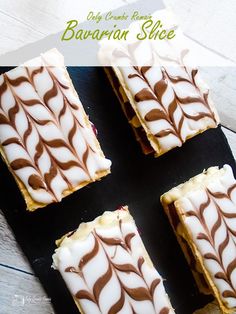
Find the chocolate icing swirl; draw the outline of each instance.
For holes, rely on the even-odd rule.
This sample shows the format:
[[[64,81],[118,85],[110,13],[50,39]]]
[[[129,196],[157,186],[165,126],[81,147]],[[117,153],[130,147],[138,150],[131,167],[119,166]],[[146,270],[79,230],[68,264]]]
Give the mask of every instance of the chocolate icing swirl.
[[[134,98],[137,103],[145,101],[155,101],[160,105],[160,109],[151,109],[145,116],[145,121],[150,122],[164,120],[168,123],[169,127],[155,134],[156,137],[161,138],[172,134],[178,138],[183,143],[184,139],[182,136],[182,129],[184,120],[187,119],[197,121],[206,117],[212,120],[217,125],[217,121],[208,101],[208,92],[202,92],[197,85],[195,78],[198,72],[196,69],[192,69],[190,76],[185,66],[178,65],[187,77],[171,75],[165,67],[161,67],[162,78],[154,84],[153,89],[147,77],[148,71],[153,67],[140,67],[134,66],[135,73],[127,75],[129,79],[137,78],[145,82],[147,87],[142,89],[134,95]],[[178,95],[173,85],[182,82],[191,85],[197,93],[198,97],[187,96],[183,98]],[[186,110],[185,106],[190,106],[194,103],[201,103],[207,109],[203,112],[195,112],[195,114],[188,114]],[[174,96],[167,109],[162,100],[168,88],[172,90]],[[175,117],[175,113],[178,108],[181,112],[181,118],[178,122]]]
[[[128,59],[133,66],[122,67],[120,66],[113,68],[121,87],[118,88],[114,76],[109,73],[107,74],[119,98],[124,101],[123,93],[128,99],[128,102],[122,105],[123,109],[133,128],[137,139],[140,143],[145,153],[155,152],[157,156],[161,155],[171,149],[181,145],[188,139],[208,129],[217,127],[218,123],[218,117],[209,97],[209,91],[207,86],[199,79],[198,70],[187,66],[184,59],[188,51],[184,49],[181,53],[170,58],[161,56],[156,48],[150,52],[152,56],[149,62],[150,66],[137,66],[140,62],[132,62],[135,58],[135,51],[137,47],[135,45],[122,56]],[[130,117],[128,113],[130,105],[134,111]],[[166,65],[161,61],[169,61],[171,65]],[[147,139],[152,148],[151,150],[146,143]],[[147,137],[139,136],[144,133]],[[120,88],[122,89],[122,93],[118,93]],[[145,132],[141,133],[140,128]]]
[[[233,279],[232,275],[236,268],[236,229],[232,227],[231,219],[236,219],[236,213],[231,211],[227,212],[226,207],[222,208],[219,201],[226,200],[231,201],[231,194],[236,188],[236,184],[233,184],[228,188],[226,193],[218,192],[213,192],[207,187],[205,191],[206,195],[206,201],[201,204],[198,209],[191,210],[187,211],[185,215],[188,217],[195,217],[200,223],[204,231],[205,232],[198,232],[197,239],[201,241],[205,241],[211,247],[211,251],[204,253],[204,259],[214,261],[218,266],[220,270],[213,274],[214,278],[225,282],[225,289],[221,293],[222,297],[236,299],[236,283]],[[211,227],[206,219],[205,213],[208,208],[209,211],[209,206],[213,206],[217,217],[213,225]],[[235,252],[232,252],[230,259],[226,259],[226,256],[229,245],[234,247]],[[217,235],[222,227],[224,227],[225,233],[224,237],[218,240]]]
[[[9,128],[9,137],[4,136],[0,136],[1,143],[11,168],[15,175],[25,187],[33,200],[39,203],[48,203],[62,200],[64,190],[71,190],[82,183],[94,180],[94,174],[88,167],[88,160],[92,161],[96,164],[96,154],[98,155],[96,148],[92,146],[91,139],[88,132],[92,133],[92,128],[85,123],[82,107],[78,100],[72,94],[69,80],[66,78],[62,68],[55,68],[47,64],[47,59],[42,57],[43,66],[35,68],[21,67],[16,74],[19,76],[13,79],[10,72],[2,75],[2,82],[0,88],[0,125],[2,129]],[[71,178],[70,171],[73,167],[78,174],[77,179]],[[8,104],[4,97],[6,94],[10,100]],[[81,148],[78,147],[78,137],[81,142]],[[13,146],[16,153],[18,147],[20,152],[13,154]],[[101,169],[101,165],[97,164],[95,168]],[[66,129],[64,120],[68,121]],[[30,174],[26,180],[26,172]],[[46,90],[44,84],[49,84]],[[57,181],[57,187],[55,184],[55,178]],[[82,147],[85,147],[82,154]],[[43,78],[47,82],[42,82]],[[21,126],[19,121],[22,121]]]
[[[147,282],[144,274],[142,268],[145,262],[144,258],[141,255],[138,260],[138,264],[130,263],[118,264],[114,262],[114,258],[117,253],[117,248],[124,250],[126,254],[131,254],[132,250],[132,240],[137,236],[133,232],[123,235],[122,226],[122,221],[120,221],[120,231],[121,237],[105,237],[100,235],[96,229],[93,230],[92,234],[94,241],[93,249],[82,257],[78,264],[78,269],[72,266],[65,269],[65,272],[71,272],[78,275],[86,282],[83,272],[85,265],[99,254],[100,250],[104,253],[108,266],[106,271],[102,275],[98,277],[93,286],[92,291],[87,285],[87,290],[79,290],[75,295],[76,298],[80,300],[85,299],[96,304],[102,313],[100,295],[113,276],[115,276],[120,286],[120,298],[113,304],[112,304],[108,310],[108,314],[115,314],[122,310],[125,303],[130,301],[126,299],[126,295],[135,301],[147,301],[151,303],[154,312],[160,314],[168,314],[171,309],[164,307],[157,311],[154,300],[154,296],[156,289],[161,282],[161,278],[155,278],[150,285]],[[127,282],[125,284],[123,277],[119,274],[123,273],[129,274],[133,272],[142,282],[144,285],[130,288]],[[110,247],[114,247],[115,253],[113,257],[109,256],[106,246]],[[136,313],[131,303],[130,302],[130,307],[134,314]]]

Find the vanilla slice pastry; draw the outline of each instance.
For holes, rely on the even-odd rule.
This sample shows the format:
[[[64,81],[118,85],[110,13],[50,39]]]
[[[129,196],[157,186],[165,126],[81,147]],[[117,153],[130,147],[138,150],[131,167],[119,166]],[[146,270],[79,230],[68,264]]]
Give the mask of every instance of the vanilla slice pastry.
[[[223,168],[213,167],[194,177],[185,183],[178,186],[161,196],[161,201],[182,248],[191,267],[193,273],[202,292],[213,294],[219,304],[220,308],[223,313],[236,313],[236,182],[231,167],[226,164]]]
[[[130,314],[134,313],[145,314],[173,314],[174,312],[164,288],[162,278],[154,267],[148,255],[138,232],[134,221],[132,217],[129,213],[127,207],[122,207],[122,209],[111,212],[106,212],[91,222],[81,224],[78,229],[73,232],[69,233],[56,242],[58,246],[53,257],[53,267],[59,270],[81,313],[86,314]]]
[[[105,70],[114,90],[120,101],[123,110],[134,131],[136,138],[141,145],[142,149],[145,154],[154,153],[157,157],[176,147],[180,147],[187,140],[208,129],[218,127],[219,119],[216,111],[209,96],[209,90],[205,83],[199,77],[198,70],[185,66],[180,61],[176,61],[173,66],[126,66],[106,67]]]
[[[32,211],[39,207],[43,207],[53,202],[60,202],[63,197],[104,176],[110,172],[111,162],[105,158],[85,112],[64,65],[64,58],[55,48],[38,57],[0,76],[0,146],[1,154],[18,185],[26,201],[27,209]]]

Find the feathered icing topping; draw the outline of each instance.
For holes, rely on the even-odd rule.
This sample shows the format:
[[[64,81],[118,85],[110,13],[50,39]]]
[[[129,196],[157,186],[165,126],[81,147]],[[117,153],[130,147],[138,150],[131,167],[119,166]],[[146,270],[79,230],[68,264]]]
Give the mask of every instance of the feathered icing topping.
[[[218,118],[209,100],[208,95],[209,91],[198,78],[198,70],[189,68],[180,63],[172,67],[156,66],[146,66],[140,67],[136,66],[130,67],[120,67],[114,71],[120,75],[121,84],[124,88],[140,122],[151,140],[151,144],[159,155],[177,146],[181,146],[187,139],[211,127],[216,127],[218,123]]]
[[[162,199],[164,203],[173,203],[179,215],[182,224],[186,227],[190,238],[194,243],[201,256],[204,265],[211,280],[215,286],[222,302],[228,309],[236,309],[236,183],[230,166],[226,165],[220,171],[215,167],[196,177],[165,194]]]
[[[27,190],[30,196],[36,203],[43,204],[60,201],[66,191],[72,191],[81,185],[95,180],[100,172],[109,170],[110,162],[104,158],[90,124],[79,99],[71,84],[69,77],[61,61],[62,56],[54,50],[42,55],[38,60],[38,65],[22,66],[12,70],[0,76],[0,139],[3,150],[4,156],[14,174]],[[53,55],[60,65],[56,67],[50,65],[50,59]]]
[[[62,242],[62,246],[57,249],[54,258],[54,266],[59,269],[73,296],[79,303],[85,313],[106,313],[113,314],[118,313],[169,314],[174,313],[164,289],[162,279],[155,269],[150,261],[134,223],[127,211],[121,214],[119,210],[110,214],[106,213],[105,221],[95,220],[95,224],[84,226],[87,237],[84,238],[83,228],[76,232],[72,235],[73,239],[65,238]],[[83,240],[79,239],[79,234],[82,236]]]

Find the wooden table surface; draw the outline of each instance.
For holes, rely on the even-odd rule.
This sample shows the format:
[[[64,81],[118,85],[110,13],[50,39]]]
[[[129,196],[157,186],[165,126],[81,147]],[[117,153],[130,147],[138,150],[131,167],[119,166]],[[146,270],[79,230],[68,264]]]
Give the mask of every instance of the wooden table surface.
[[[31,313],[38,314],[53,313],[52,306],[38,280],[16,242],[12,233],[0,211],[0,309],[0,314],[21,313]],[[0,0],[0,20],[1,26],[0,41],[0,52],[5,53],[11,50],[16,49],[27,43],[38,40],[51,33],[55,33],[63,29],[65,21],[73,17],[73,13],[79,6],[78,1],[70,2],[70,6],[66,1],[50,0],[46,1],[16,0]],[[180,1],[174,0],[164,0],[165,4],[171,7],[181,22],[184,32],[191,38],[197,41],[217,54],[236,63],[236,50],[234,38],[234,31],[236,27],[236,21],[235,17],[236,7],[235,0],[220,1],[216,0],[184,0]],[[224,132],[228,140],[235,158],[236,158],[236,85],[236,67],[218,67],[201,69],[203,76],[211,87],[212,96],[220,115]],[[104,12],[110,9],[109,2],[98,0],[96,4],[99,11]],[[112,9],[126,3],[135,1],[119,0],[113,0]],[[224,25],[219,31],[216,25]],[[226,36],[227,40],[223,42],[222,36]],[[216,36],[216,28],[218,36]]]

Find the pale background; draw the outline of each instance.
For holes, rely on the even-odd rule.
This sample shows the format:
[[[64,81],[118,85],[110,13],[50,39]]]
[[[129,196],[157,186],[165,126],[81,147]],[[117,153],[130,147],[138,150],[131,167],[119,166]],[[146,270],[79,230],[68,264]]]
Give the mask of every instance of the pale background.
[[[104,12],[132,2],[128,0],[98,0],[94,1],[90,0],[83,1],[79,0],[42,0],[38,1],[28,0],[0,0],[0,55],[41,39],[50,34],[58,32],[65,28],[65,21],[74,18],[76,12],[82,22],[84,16],[83,12],[88,12],[92,5],[93,11]],[[173,9],[174,13],[178,16],[184,32],[188,36],[222,57],[236,63],[236,42],[235,38],[236,24],[236,0],[164,0],[165,4]],[[0,211],[0,314],[21,313],[31,313],[38,314],[53,313],[51,305],[45,301],[35,305],[28,302],[23,306],[14,306],[15,295],[35,297],[39,296],[44,297],[45,293],[17,244],[11,231],[7,225],[3,216]],[[203,76],[212,89],[212,96],[220,114],[223,127],[235,157],[236,155],[236,85],[236,67],[201,68]]]

